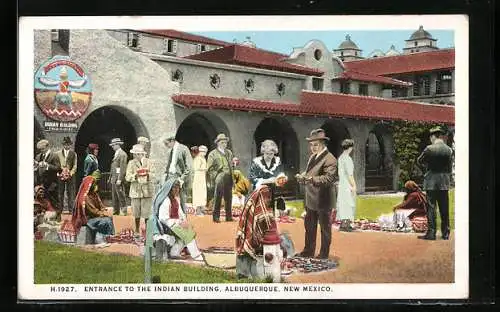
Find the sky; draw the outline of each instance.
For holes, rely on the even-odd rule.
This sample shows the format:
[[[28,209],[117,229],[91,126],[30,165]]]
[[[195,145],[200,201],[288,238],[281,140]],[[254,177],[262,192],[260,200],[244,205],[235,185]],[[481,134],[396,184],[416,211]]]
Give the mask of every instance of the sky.
[[[197,32],[190,32],[196,34],[229,42],[233,42],[235,38],[239,44],[245,40],[248,35],[258,48],[260,48],[289,55],[292,51],[294,47],[302,47],[309,41],[313,39],[317,39],[323,42],[327,46],[330,51],[338,47],[340,43],[344,41],[347,34],[351,35],[351,40],[356,43],[362,51],[362,56],[367,56],[376,49],[380,49],[386,53],[392,44],[401,53],[406,41],[416,29],[414,30],[363,31],[352,31],[348,30],[342,31],[265,31]],[[426,29],[437,41],[438,48],[447,48],[454,47],[454,32],[451,30],[438,30]]]

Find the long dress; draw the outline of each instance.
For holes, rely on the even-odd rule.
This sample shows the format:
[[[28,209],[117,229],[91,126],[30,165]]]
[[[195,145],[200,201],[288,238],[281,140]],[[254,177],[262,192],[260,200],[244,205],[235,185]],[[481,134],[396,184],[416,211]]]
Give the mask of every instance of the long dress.
[[[192,195],[193,207],[205,207],[207,202],[207,188],[206,181],[207,163],[205,158],[201,155],[197,155],[193,161],[193,165],[194,175],[193,180]]]
[[[351,190],[351,187],[349,181],[349,176],[353,175],[354,169],[354,165],[351,157],[348,154],[344,153],[338,158],[338,169],[339,183],[338,188],[337,207],[336,220],[349,220],[354,221],[356,199],[355,196]]]

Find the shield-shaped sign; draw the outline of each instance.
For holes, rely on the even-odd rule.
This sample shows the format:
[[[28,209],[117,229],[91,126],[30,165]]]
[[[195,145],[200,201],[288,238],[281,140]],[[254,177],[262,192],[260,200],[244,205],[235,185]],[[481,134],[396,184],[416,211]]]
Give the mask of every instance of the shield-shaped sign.
[[[51,119],[59,121],[73,121],[83,116],[88,108],[90,104],[92,96],[92,86],[90,78],[80,66],[74,62],[70,60],[68,56],[56,56],[51,59],[40,66],[35,75],[34,83],[35,97],[36,102],[42,112]]]

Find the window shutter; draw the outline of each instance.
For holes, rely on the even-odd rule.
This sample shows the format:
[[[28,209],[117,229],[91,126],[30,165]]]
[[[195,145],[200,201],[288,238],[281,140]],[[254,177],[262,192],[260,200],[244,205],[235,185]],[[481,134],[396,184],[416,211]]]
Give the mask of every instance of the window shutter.
[[[169,52],[168,51],[168,39],[165,39],[164,37],[163,42],[163,53]]]
[[[196,47],[196,52],[199,53],[201,52],[201,44],[197,44]]]
[[[58,42],[59,40],[59,30],[57,29],[52,29],[51,32],[51,40],[54,42]]]
[[[137,37],[137,44],[136,48],[140,48],[141,42],[143,38],[143,35],[142,34],[138,34]]]
[[[128,42],[128,46],[131,47],[133,43],[132,44],[133,40],[133,33],[129,32],[127,36]]]
[[[178,44],[177,40],[173,40],[172,48],[172,52],[175,53],[177,53],[177,42]]]

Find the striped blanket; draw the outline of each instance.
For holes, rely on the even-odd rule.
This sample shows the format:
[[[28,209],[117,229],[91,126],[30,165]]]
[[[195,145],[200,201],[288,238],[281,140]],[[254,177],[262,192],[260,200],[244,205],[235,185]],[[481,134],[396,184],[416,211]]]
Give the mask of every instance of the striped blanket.
[[[247,254],[256,260],[258,254],[262,255],[262,240],[267,230],[273,227],[276,227],[276,221],[273,215],[272,207],[269,206],[271,197],[269,186],[264,185],[253,192],[245,204],[238,224],[238,228],[236,238],[236,253],[239,255]]]

